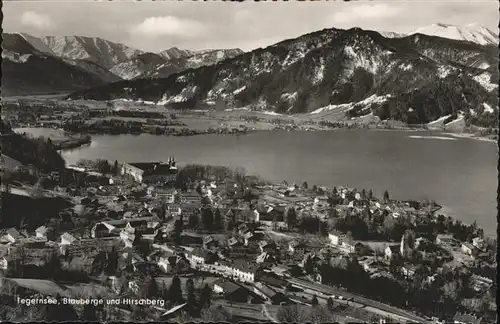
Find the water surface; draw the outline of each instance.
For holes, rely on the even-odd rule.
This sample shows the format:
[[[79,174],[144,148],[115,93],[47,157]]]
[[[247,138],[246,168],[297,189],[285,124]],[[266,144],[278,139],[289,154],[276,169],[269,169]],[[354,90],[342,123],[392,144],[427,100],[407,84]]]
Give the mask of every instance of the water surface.
[[[251,174],[257,174],[272,181],[288,181],[329,186],[347,185],[352,187],[371,189],[380,197],[386,188],[392,197],[402,199],[432,199],[443,205],[448,215],[469,223],[476,220],[489,236],[496,235],[497,147],[494,143],[458,138],[444,141],[445,134],[424,132],[349,130],[339,130],[326,132],[258,132],[245,135],[207,135],[187,137],[179,137],[148,135],[94,135],[91,145],[64,152],[63,156],[70,165],[81,159],[104,159],[133,162],[166,160],[173,155],[181,164],[196,163],[243,167]]]

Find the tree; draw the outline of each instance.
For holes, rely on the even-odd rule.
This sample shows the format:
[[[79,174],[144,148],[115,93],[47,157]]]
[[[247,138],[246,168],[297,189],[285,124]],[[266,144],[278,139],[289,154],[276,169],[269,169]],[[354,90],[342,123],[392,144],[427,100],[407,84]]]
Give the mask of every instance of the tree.
[[[222,229],[223,227],[223,222],[221,213],[219,209],[217,208],[215,212],[214,219],[214,228],[218,230]]]
[[[284,215],[284,220],[289,228],[293,228],[295,225],[297,219],[297,215],[295,209],[296,208],[290,207],[286,209]]]
[[[159,296],[160,291],[157,283],[154,277],[150,276],[146,281],[144,286],[143,297],[147,299],[153,299]]]
[[[202,220],[203,228],[207,230],[211,230],[213,228],[214,222],[214,218],[212,210],[209,208],[204,208],[202,211]]]
[[[308,189],[308,184],[305,180],[302,185],[302,188],[306,190]]]
[[[231,316],[223,307],[219,305],[220,306],[213,306],[207,309],[204,309],[201,314],[201,318],[203,322],[222,323],[231,321]]]
[[[192,316],[195,315],[195,311],[197,306],[197,304],[195,296],[195,291],[194,284],[193,280],[190,278],[186,281],[186,285],[187,301],[186,299],[188,311]]]
[[[192,229],[196,229],[198,227],[199,223],[199,219],[197,214],[190,214],[188,217],[188,227]]]
[[[318,304],[318,300],[316,295],[315,294],[312,298],[311,303],[313,307],[317,306]]]
[[[332,298],[330,296],[327,301],[327,305],[330,310],[332,310],[334,306],[334,303]]]
[[[383,195],[383,199],[385,203],[388,203],[390,200],[389,194],[387,190],[385,190]]]
[[[212,292],[211,288],[207,285],[209,284],[205,284],[202,289],[200,293],[199,302],[200,300],[200,308],[210,307],[211,304]]]
[[[162,299],[166,302],[169,300],[169,291],[165,283],[166,282],[163,282],[160,290],[160,294]]]
[[[172,282],[168,292],[169,292],[169,297],[171,301],[175,304],[180,304],[184,302],[184,300],[182,296],[181,282],[178,276],[174,276],[172,280]]]
[[[82,321],[93,322],[97,322],[98,320],[96,312],[96,307],[90,304],[86,304],[83,308],[83,310],[81,318]]]
[[[315,185],[313,185],[312,190],[313,192],[317,192],[318,191],[318,187]]]
[[[120,173],[118,162],[119,161],[115,160],[113,168],[113,170],[115,174],[115,175],[119,175]]]
[[[368,198],[370,200],[374,199],[373,198],[373,191],[370,189],[368,193],[367,199]]]
[[[175,244],[181,244],[181,236],[183,229],[183,223],[182,219],[176,219],[174,223],[174,228],[173,235]]]
[[[309,321],[314,324],[330,323],[335,322],[333,314],[325,307],[323,306],[316,306],[309,310]]]
[[[306,316],[304,312],[299,306],[295,304],[296,305],[286,305],[280,306],[277,312],[276,316],[278,321],[282,323],[305,323],[306,321]]]

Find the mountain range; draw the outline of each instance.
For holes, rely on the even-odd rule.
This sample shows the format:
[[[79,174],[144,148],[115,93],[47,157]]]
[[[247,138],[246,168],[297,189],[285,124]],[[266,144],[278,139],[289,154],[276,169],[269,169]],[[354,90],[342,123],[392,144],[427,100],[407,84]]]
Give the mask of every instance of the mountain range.
[[[416,34],[422,34],[432,36],[436,36],[444,38],[467,41],[479,44],[480,45],[493,45],[498,46],[499,42],[499,35],[496,33],[477,23],[473,23],[462,26],[458,26],[441,23],[438,23],[419,28],[409,33],[380,32],[384,37],[403,37]]]
[[[498,47],[416,33],[408,36],[386,37],[377,32],[355,28],[347,30],[331,28],[304,35],[294,39],[289,39],[263,49],[258,49],[215,64],[172,74],[165,78],[123,81],[71,94],[69,98],[82,98],[100,100],[122,99],[152,101],[171,108],[197,109],[214,108],[238,108],[286,113],[310,113],[324,115],[340,114],[352,118],[374,115],[382,119],[392,118],[410,123],[427,123],[444,116],[450,117],[448,121],[470,117],[480,125],[491,125],[497,119],[498,105]]]
[[[371,115],[384,119],[390,118],[410,123],[426,123],[445,117],[447,122],[468,119],[479,125],[490,126],[498,122],[498,36],[476,24],[461,27],[439,24],[435,24],[408,34],[383,33],[355,28],[347,30],[332,28],[315,32],[246,53],[239,50],[223,50],[191,51],[174,48],[158,53],[147,53],[96,38],[78,40],[71,38],[64,39],[49,37],[32,40],[24,34],[9,34],[12,41],[3,47],[12,53],[8,57],[11,65],[23,65],[35,60],[32,56],[45,55],[46,59],[60,61],[59,72],[48,74],[55,78],[64,78],[63,73],[79,73],[79,83],[72,83],[77,91],[69,95],[70,99],[85,99],[106,100],[121,99],[150,101],[172,108],[200,109],[211,108],[219,109],[238,108],[285,113],[305,113],[320,116],[342,115],[348,118],[356,118]]]
[[[125,45],[108,41],[98,37],[64,36],[56,36],[36,37],[23,33],[3,33],[2,70],[3,74],[2,83],[2,88],[4,95],[37,94],[51,92],[69,92],[84,88],[96,86],[125,79],[131,79],[141,77],[165,77],[172,73],[211,64],[244,53],[239,49],[220,49],[198,51],[182,50],[174,47],[158,53],[152,53],[134,49]]]

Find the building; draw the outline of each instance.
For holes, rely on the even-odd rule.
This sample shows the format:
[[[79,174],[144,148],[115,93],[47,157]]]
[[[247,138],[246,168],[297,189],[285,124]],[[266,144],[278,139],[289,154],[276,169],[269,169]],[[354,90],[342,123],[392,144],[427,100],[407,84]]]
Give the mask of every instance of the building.
[[[461,251],[466,254],[472,256],[476,251],[476,247],[470,243],[464,242],[461,246]]]
[[[14,243],[17,241],[21,240],[23,236],[14,228],[11,228],[7,230],[5,237],[9,242]]]
[[[110,224],[109,224],[105,222],[99,222],[94,225],[91,230],[91,237],[93,238],[108,237],[119,233],[118,229]]]
[[[452,235],[446,234],[438,234],[435,240],[436,244],[443,245],[448,245],[453,246],[456,244],[456,240],[454,239]]]
[[[125,163],[122,168],[121,173],[123,175],[128,175],[133,178],[136,182],[143,183],[166,183],[175,179],[175,176],[177,172],[176,162],[172,157],[166,163],[160,162],[152,162],[130,163]]]
[[[178,256],[168,256],[164,257],[159,258],[157,263],[159,267],[163,272],[168,273],[176,272],[176,270],[180,270],[187,269],[189,266],[182,257]]]
[[[60,244],[63,245],[70,245],[76,242],[77,240],[74,236],[66,232],[63,234],[62,234],[60,238],[61,240]]]
[[[455,324],[477,324],[481,323],[481,318],[479,318],[471,314],[461,314],[459,313],[455,315],[454,320],[453,318]]]
[[[343,249],[350,253],[354,253],[355,251],[355,244],[351,237],[345,234],[337,232],[331,232],[333,233],[329,233],[329,238],[332,245]]]
[[[223,295],[225,299],[235,302],[247,302],[249,295],[249,291],[245,288],[231,281],[224,279],[219,279],[214,282],[213,287],[214,292],[219,295]]]
[[[39,226],[35,231],[35,237],[38,238],[43,239],[47,239],[47,232],[48,230],[46,226]]]
[[[207,251],[203,250],[200,248],[195,248],[189,255],[191,263],[195,265],[202,265],[206,264],[213,263],[213,255]]]
[[[208,235],[203,238],[203,247],[208,250],[209,250],[217,246],[217,242],[212,236]]]
[[[238,260],[235,260],[232,266],[233,267],[234,277],[235,277],[239,280],[245,282],[254,282],[256,278],[257,272],[259,268],[259,265],[254,262],[250,262],[246,260],[240,259],[236,259]]]
[[[263,240],[258,243],[259,248],[260,252],[268,252],[275,251],[276,249],[276,243],[272,241],[268,242],[268,241]]]
[[[389,261],[392,260],[400,255],[399,253],[400,251],[400,245],[390,245],[392,246],[387,246],[385,250],[384,251],[385,259]]]
[[[250,242],[254,240],[255,238],[254,234],[250,231],[247,231],[247,232],[243,234],[244,241],[244,245],[247,246],[248,246]]]
[[[72,258],[68,265],[68,270],[81,272],[90,273],[92,272],[95,262],[95,257],[90,255],[84,255],[82,256],[77,256]]]
[[[7,256],[2,256],[4,257],[0,257],[0,270],[7,270],[9,268],[9,264],[11,261],[11,259]]]
[[[231,237],[228,241],[228,245],[230,248],[234,248],[238,247],[242,245],[237,238],[233,237]]]
[[[416,266],[415,266],[411,264],[406,264],[401,267],[401,270],[404,276],[408,278],[413,278],[415,274],[416,270]]]
[[[483,250],[485,245],[485,243],[483,239],[479,237],[474,237],[472,241],[472,245],[479,249],[479,250]]]
[[[163,199],[166,203],[171,204],[175,203],[175,197],[177,193],[176,189],[167,187],[159,187],[149,186],[147,190],[147,194],[153,198],[159,199]]]
[[[256,282],[254,288],[254,292],[258,295],[260,296],[269,303],[274,304],[278,304],[286,299],[283,294],[276,291],[267,285],[260,282]]]
[[[335,246],[340,246],[345,238],[345,234],[344,234],[337,232],[331,232],[333,233],[329,233],[328,238],[329,236],[330,243]]]
[[[294,253],[302,254],[305,253],[305,250],[307,246],[304,243],[296,241],[297,240],[291,240],[293,241],[289,242],[288,248],[289,252]]]

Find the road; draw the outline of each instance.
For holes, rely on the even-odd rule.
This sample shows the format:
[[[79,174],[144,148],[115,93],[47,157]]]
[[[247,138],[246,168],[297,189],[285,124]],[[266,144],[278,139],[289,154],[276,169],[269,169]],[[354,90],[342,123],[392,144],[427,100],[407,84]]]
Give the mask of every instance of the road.
[[[307,281],[295,278],[291,279],[287,279],[290,283],[301,288],[306,288],[320,292],[329,295],[341,296],[348,299],[352,298],[354,303],[358,303],[367,307],[364,309],[378,313],[381,315],[390,317],[399,321],[406,321],[424,323],[431,323],[425,319],[403,310],[354,294],[343,291],[321,284]]]

